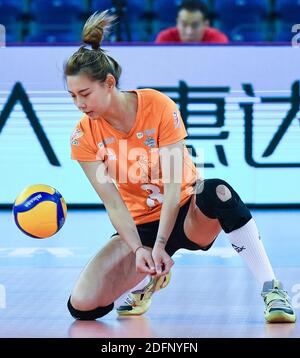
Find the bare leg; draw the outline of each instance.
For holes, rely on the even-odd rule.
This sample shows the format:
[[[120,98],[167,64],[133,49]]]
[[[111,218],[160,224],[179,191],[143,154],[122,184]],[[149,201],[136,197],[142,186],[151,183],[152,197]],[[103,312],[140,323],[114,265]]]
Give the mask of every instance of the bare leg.
[[[184,222],[184,231],[186,236],[193,242],[197,244],[201,247],[205,247],[212,243],[216,237],[222,229],[218,220],[209,218],[203,214],[196,204],[196,195],[193,195],[190,204],[189,209]]]
[[[72,306],[76,309],[84,311],[106,306],[112,303],[125,292],[134,286],[143,279],[146,275],[136,272],[135,263],[135,256],[125,241],[119,236],[114,236],[96,255],[87,265],[81,273],[72,292],[71,299]]]

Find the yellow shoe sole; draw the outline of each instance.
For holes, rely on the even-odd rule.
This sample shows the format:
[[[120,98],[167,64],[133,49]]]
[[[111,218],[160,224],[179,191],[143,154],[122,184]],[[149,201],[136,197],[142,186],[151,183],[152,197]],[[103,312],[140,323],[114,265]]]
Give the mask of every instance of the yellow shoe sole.
[[[295,323],[296,321],[296,316],[295,314],[293,315],[280,311],[273,311],[275,312],[270,312],[265,318],[268,323]]]

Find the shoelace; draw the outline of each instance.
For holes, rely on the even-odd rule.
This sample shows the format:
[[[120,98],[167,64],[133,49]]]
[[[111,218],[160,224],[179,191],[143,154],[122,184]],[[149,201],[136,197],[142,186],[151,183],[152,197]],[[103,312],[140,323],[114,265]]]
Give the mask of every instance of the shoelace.
[[[143,293],[139,294],[135,294],[131,293],[129,294],[128,295],[124,301],[124,303],[128,304],[129,305],[134,306],[138,304],[137,302],[139,301],[143,301],[144,297],[142,298],[137,298],[136,300],[134,296],[139,296],[143,295]],[[146,293],[150,294],[153,292],[149,291]],[[144,299],[148,299],[151,297],[148,297]]]
[[[129,293],[124,302],[125,303],[131,305],[136,305],[137,301],[135,300],[134,296],[137,295],[139,296],[144,294],[149,293],[149,294],[154,292],[157,282],[155,282],[155,280],[151,278],[151,279],[147,285],[141,290],[137,290],[141,292],[137,293]]]
[[[269,301],[267,304],[268,305],[281,302],[279,303],[285,302],[283,303],[288,304],[288,300],[289,298],[287,293],[288,292],[280,289],[270,289],[268,292],[263,294],[264,299],[266,299],[267,295],[271,293],[273,293],[280,296],[279,298],[275,298]]]
[[[137,303],[136,299],[133,297],[136,295],[142,295],[147,293],[148,294],[152,295],[155,291],[158,284],[159,280],[154,280],[156,279],[151,278],[148,284],[141,290],[133,291],[138,293],[129,293],[124,301],[124,303],[125,303],[132,306],[136,305]],[[164,280],[166,280],[166,277],[164,277]]]

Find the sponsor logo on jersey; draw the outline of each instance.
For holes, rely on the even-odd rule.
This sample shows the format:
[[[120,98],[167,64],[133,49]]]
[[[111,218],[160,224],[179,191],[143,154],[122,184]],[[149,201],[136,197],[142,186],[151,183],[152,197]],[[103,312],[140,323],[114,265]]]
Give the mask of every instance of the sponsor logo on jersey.
[[[110,138],[105,138],[103,142],[106,144],[110,144],[114,143],[115,139],[114,137],[108,137]]]
[[[150,129],[148,129],[144,131],[144,134],[148,136],[153,135],[155,133],[156,129],[154,128]]]
[[[71,136],[71,141],[72,141],[79,138],[83,136],[85,134],[80,130],[82,129],[76,128],[73,132]]]
[[[138,139],[140,139],[144,137],[144,135],[149,136],[153,135],[155,133],[156,129],[157,128],[150,128],[152,129],[147,129],[143,132],[137,132],[136,135]]]
[[[176,110],[174,113],[173,111],[173,116],[175,130],[177,128],[180,128],[180,120],[178,114],[178,113]]]

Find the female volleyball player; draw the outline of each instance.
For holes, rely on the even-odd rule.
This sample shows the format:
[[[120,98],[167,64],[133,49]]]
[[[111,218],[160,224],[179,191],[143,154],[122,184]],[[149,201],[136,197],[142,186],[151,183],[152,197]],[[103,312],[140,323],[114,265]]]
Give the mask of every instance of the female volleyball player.
[[[183,141],[187,134],[176,104],[169,98],[158,91],[147,89],[128,91],[120,91],[118,87],[121,71],[119,64],[100,47],[104,31],[113,19],[106,12],[90,16],[83,29],[83,41],[92,49],[82,46],[66,62],[64,70],[68,88],[75,104],[84,114],[71,136],[72,158],[78,161],[92,185],[103,202],[113,225],[117,232],[100,252],[88,263],[76,283],[68,302],[68,308],[74,318],[87,320],[100,318],[112,310],[116,299],[139,282],[147,275],[154,277],[146,287],[138,302],[127,302],[127,306],[119,308],[119,314],[139,314],[144,312],[144,299],[149,301],[152,292],[166,285],[173,262],[171,256],[179,249],[208,250],[222,229],[227,233],[229,241],[263,285],[262,294],[266,305],[265,314],[267,321],[294,322],[296,317],[286,293],[276,279],[260,238],[256,225],[249,211],[233,188],[223,180],[217,179],[202,180],[198,175]]]

